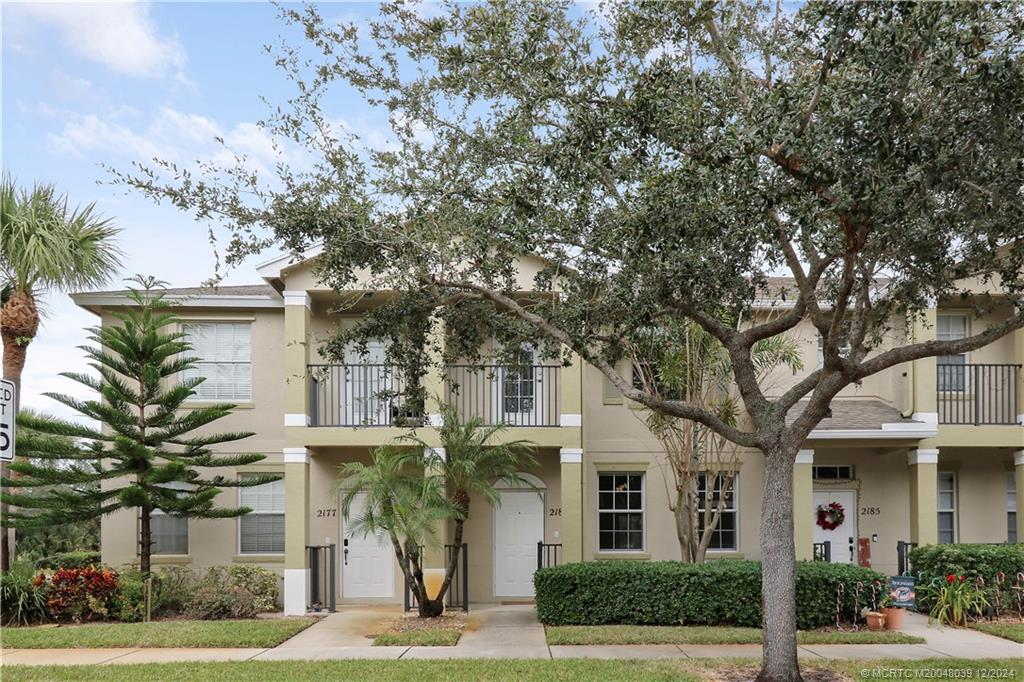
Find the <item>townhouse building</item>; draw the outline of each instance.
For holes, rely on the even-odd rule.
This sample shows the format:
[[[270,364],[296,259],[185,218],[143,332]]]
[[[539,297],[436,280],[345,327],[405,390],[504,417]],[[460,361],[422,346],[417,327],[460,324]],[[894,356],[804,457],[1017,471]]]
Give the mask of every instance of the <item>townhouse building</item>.
[[[257,434],[223,451],[266,453],[266,461],[227,474],[281,473],[279,482],[224,492],[225,501],[254,510],[239,519],[194,520],[155,518],[154,563],[202,567],[235,563],[258,564],[282,574],[285,612],[305,613],[313,592],[332,579],[339,603],[402,602],[405,587],[389,543],[351,531],[340,509],[338,468],[347,461],[368,461],[372,450],[410,431],[400,398],[403,377],[385,364],[383,342],[332,364],[321,352],[327,338],[383,299],[385,292],[365,292],[357,305],[337,314],[339,296],[312,275],[313,252],[305,260],[283,255],[259,266],[260,285],[167,291],[200,360],[194,371],[206,377],[195,400],[238,403],[238,409],[213,427]],[[832,414],[811,433],[798,457],[794,483],[795,533],[798,558],[865,564],[892,574],[899,568],[898,543],[974,542],[1003,543],[1024,539],[1024,518],[1016,515],[1016,491],[1024,488],[1024,330],[1020,330],[972,353],[910,362],[845,389],[832,405]],[[539,564],[587,561],[677,559],[679,551],[659,443],[645,426],[642,411],[623,397],[597,370],[578,361],[561,367],[534,356],[515,367],[451,365],[445,377],[428,375],[428,394],[443,396],[464,415],[509,425],[505,436],[535,442],[539,466],[522,474],[541,492],[499,484],[501,506],[474,499],[465,531],[467,554],[463,578],[471,602],[514,601],[533,598],[532,576]],[[713,559],[758,558],[763,460],[759,452],[739,452],[736,479],[709,553]],[[914,329],[894,329],[893,336],[949,339],[975,333],[1012,315],[1011,305],[979,284],[975,294],[993,303],[985,316],[976,315],[968,302],[938,303]],[[102,558],[114,566],[137,559],[136,517],[128,510],[103,519]],[[803,357],[804,371],[776,370],[768,386],[780,392],[821,363],[817,332],[807,323],[792,332]],[[76,293],[73,300],[111,325],[113,310],[131,303],[123,292]],[[336,545],[337,565],[333,575],[311,562],[309,547]],[[818,511],[835,502],[844,510],[842,523],[830,530],[817,523]],[[416,431],[429,445],[441,447],[436,428],[426,425]],[[705,497],[715,499],[716,481],[702,476]],[[532,279],[531,264],[522,263],[522,278]],[[785,303],[767,300],[766,311]]]

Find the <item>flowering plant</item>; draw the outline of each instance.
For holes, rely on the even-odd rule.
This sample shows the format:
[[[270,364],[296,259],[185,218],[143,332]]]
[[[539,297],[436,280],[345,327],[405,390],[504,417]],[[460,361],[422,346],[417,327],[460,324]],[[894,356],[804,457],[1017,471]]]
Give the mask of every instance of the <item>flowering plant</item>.
[[[929,597],[935,601],[929,614],[929,621],[938,620],[940,624],[959,626],[966,625],[970,616],[981,616],[989,603],[984,592],[964,575],[948,574],[944,582],[937,577],[926,589]]]
[[[108,614],[108,602],[117,589],[117,573],[107,568],[92,566],[77,568],[60,568],[51,573],[43,572],[37,574],[33,580],[34,585],[45,590],[47,605],[53,617],[58,620],[68,619],[78,623],[97,616],[104,617]]]
[[[817,510],[817,525],[827,530],[833,530],[841,525],[845,519],[845,511],[841,504],[837,502],[832,502],[825,506],[818,505]]]

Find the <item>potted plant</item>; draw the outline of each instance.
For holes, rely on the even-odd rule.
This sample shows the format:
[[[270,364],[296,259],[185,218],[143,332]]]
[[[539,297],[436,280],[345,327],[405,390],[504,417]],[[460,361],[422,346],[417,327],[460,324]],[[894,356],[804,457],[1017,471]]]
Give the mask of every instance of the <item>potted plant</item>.
[[[866,610],[863,614],[866,620],[869,630],[878,631],[885,629],[886,615],[878,611],[874,611]]]
[[[891,630],[896,630],[902,627],[905,615],[905,608],[893,606],[893,600],[890,593],[885,593],[882,597],[879,604],[880,610],[885,615],[885,628]]]

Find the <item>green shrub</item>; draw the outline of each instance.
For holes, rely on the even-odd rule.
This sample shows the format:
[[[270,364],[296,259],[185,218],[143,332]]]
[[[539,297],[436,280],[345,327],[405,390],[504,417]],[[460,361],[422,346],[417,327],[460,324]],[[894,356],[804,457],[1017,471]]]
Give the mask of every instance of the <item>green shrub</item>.
[[[142,573],[137,569],[122,570],[118,578],[118,585],[111,602],[111,617],[124,622],[138,622],[145,619],[146,609],[146,595],[147,587]],[[162,609],[162,579],[158,574],[152,574],[152,580],[150,612],[151,616],[159,614]]]
[[[253,594],[255,601],[255,607],[258,612],[271,612],[277,610],[279,598],[279,576],[272,571],[258,566],[243,564],[228,566],[228,582],[231,586],[245,588]]]
[[[197,580],[192,570],[185,566],[165,566],[159,573],[160,598],[161,614],[179,614],[184,613],[196,589]]]
[[[983,591],[989,603],[995,604],[995,584],[997,573],[1005,574],[1005,581],[1001,590],[1001,602],[1004,608],[1009,601],[1017,573],[1024,571],[1024,544],[989,545],[983,544],[935,544],[916,548],[911,552],[910,559],[913,571],[918,580],[918,608],[923,611],[930,611],[935,605],[935,598],[940,592],[948,575],[963,576],[974,584],[979,576],[985,581]]]
[[[761,564],[753,561],[714,561],[700,565],[671,562],[610,561],[569,564],[538,571],[534,577],[537,610],[540,620],[549,625],[574,624],[726,625],[759,627],[761,623]],[[846,589],[841,597],[843,618],[850,621],[859,610],[855,605],[855,582],[860,581],[863,586],[858,606],[870,604],[870,581],[885,577],[871,569],[835,564],[799,562],[796,592],[798,627],[808,629],[835,623],[836,584],[846,582]]]
[[[190,618],[204,620],[213,620],[235,618],[254,618],[257,612],[253,595],[249,590],[240,587],[204,585],[198,588],[194,593],[184,613]]]
[[[10,571],[0,575],[0,624],[5,626],[18,625],[25,625],[46,621],[49,615],[45,590],[34,583],[35,572],[31,564],[15,562]]]
[[[36,569],[83,568],[90,566],[102,564],[100,552],[96,551],[72,551],[70,552],[64,552],[41,558],[36,563]]]

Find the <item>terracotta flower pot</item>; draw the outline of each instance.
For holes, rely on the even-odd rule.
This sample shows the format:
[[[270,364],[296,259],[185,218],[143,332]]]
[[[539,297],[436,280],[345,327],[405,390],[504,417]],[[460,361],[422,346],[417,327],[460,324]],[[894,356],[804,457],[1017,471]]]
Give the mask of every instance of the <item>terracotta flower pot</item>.
[[[895,630],[902,627],[906,610],[901,607],[887,607],[881,610],[885,617],[885,628],[891,630]]]
[[[882,630],[885,628],[886,618],[884,614],[876,612],[870,612],[865,615],[867,623],[869,629],[876,631]]]

